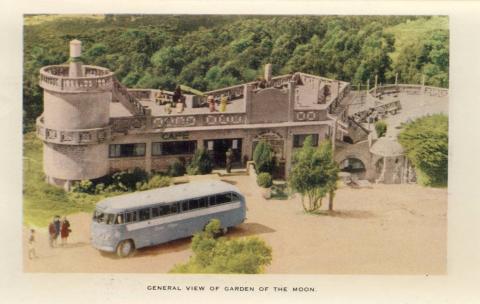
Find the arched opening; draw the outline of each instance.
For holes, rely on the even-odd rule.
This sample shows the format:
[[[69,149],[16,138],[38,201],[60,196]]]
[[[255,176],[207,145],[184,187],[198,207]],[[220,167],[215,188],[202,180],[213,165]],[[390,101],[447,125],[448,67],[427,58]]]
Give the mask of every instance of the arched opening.
[[[343,136],[343,142],[347,143],[352,144],[354,143],[352,138],[349,136]]]
[[[361,179],[365,176],[366,168],[364,164],[360,159],[354,158],[346,158],[339,164],[340,170],[340,171],[349,173],[356,176],[356,177]]]

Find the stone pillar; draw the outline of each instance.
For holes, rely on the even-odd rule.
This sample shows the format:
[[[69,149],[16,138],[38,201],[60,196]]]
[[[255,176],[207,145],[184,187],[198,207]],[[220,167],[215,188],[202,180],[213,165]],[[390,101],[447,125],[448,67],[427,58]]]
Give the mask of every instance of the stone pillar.
[[[69,77],[83,77],[83,69],[81,59],[81,41],[75,39],[70,42],[70,49],[69,70]]]
[[[145,171],[150,173],[152,169],[152,143],[151,139],[147,139],[146,141],[145,154]]]
[[[264,78],[267,82],[267,83],[271,81],[272,79],[272,64],[269,63],[265,65],[264,72]]]
[[[376,98],[377,92],[378,79],[378,75],[375,75],[375,85],[374,89],[375,87],[374,94]]]
[[[368,95],[368,92],[370,88],[370,79],[367,79],[367,89],[366,90]]]
[[[398,73],[396,73],[395,76],[395,84],[397,87],[398,83]]]
[[[151,109],[149,108],[145,108],[145,126],[147,130],[151,129],[152,127],[152,120]]]
[[[333,120],[332,135],[332,153],[336,152],[335,151],[336,134],[337,128],[337,120],[335,119]]]
[[[288,121],[293,121],[294,119],[294,114],[295,98],[296,82],[292,80],[291,79],[288,83],[288,100],[289,104]]]
[[[292,131],[288,127],[286,131],[285,144],[285,178],[288,178],[289,174],[290,170],[291,172],[293,153],[293,136]]]
[[[246,119],[245,117],[246,122],[244,123],[248,124],[250,119],[249,118],[251,114],[252,105],[251,102],[252,102],[253,86],[250,84],[246,84],[248,85],[244,85],[244,91],[245,105]]]

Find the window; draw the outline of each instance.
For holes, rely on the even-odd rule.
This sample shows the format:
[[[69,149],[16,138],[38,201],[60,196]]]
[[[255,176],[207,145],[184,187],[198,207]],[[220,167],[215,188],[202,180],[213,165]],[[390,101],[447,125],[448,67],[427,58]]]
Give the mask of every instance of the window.
[[[115,225],[116,224],[123,224],[124,222],[124,215],[122,214],[118,214],[116,217]]]
[[[198,209],[199,207],[199,203],[198,199],[191,199],[193,200],[189,200],[189,210],[191,210]]]
[[[156,218],[156,217],[160,216],[160,208],[162,207],[153,207],[151,210],[151,216],[152,218]]]
[[[183,201],[181,204],[182,211],[185,212],[183,211],[187,211],[189,210],[189,206],[188,201]]]
[[[210,205],[217,205],[227,203],[232,201],[231,198],[231,194],[229,193],[224,193],[226,194],[222,194],[216,195],[210,199]]]
[[[232,193],[232,201],[240,201],[241,200],[238,194],[234,193]]]
[[[207,198],[205,197],[201,198],[199,200],[199,206],[200,208],[204,208],[207,207],[208,203],[207,205]]]
[[[174,203],[170,205],[170,213],[178,213],[179,211],[179,207],[178,203]]]
[[[318,134],[298,134],[293,136],[293,144],[294,148],[299,148],[303,147],[303,144],[305,140],[308,136],[311,136],[312,140],[312,145],[314,146],[318,146],[318,138],[319,140]]]
[[[195,153],[196,147],[196,141],[174,141],[170,142],[156,142],[152,143],[152,155],[155,156],[168,155],[191,154]]]
[[[127,212],[125,215],[125,222],[127,223],[136,222],[137,220],[137,215],[136,211],[131,211],[133,212]]]
[[[124,157],[138,157],[145,156],[145,143],[137,143],[135,144],[111,144],[109,147],[109,157],[111,158]]]
[[[160,216],[162,216],[167,215],[171,213],[170,206],[171,205],[163,205],[165,206],[160,206]]]
[[[150,218],[150,208],[147,208],[139,210],[139,219],[140,221],[149,220]]]

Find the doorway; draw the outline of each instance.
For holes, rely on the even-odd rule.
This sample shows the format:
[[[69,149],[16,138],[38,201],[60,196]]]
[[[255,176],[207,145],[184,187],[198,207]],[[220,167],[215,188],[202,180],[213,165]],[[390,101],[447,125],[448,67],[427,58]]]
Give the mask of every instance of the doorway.
[[[242,146],[242,138],[236,138],[234,139],[223,139],[205,140],[204,145],[208,152],[212,160],[214,167],[219,168],[225,168],[226,164],[226,154],[228,149],[232,149],[233,157],[232,166],[237,168],[242,166],[241,158],[242,152],[241,148]]]

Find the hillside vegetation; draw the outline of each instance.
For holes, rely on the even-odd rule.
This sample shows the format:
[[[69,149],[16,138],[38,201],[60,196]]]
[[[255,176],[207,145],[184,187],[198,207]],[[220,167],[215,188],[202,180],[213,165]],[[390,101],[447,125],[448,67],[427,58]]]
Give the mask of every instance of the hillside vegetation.
[[[422,73],[426,73],[426,84],[446,87],[448,83],[448,17],[384,16],[223,16],[111,15],[97,16],[25,16],[24,39],[24,130],[31,129],[35,118],[42,112],[41,90],[38,86],[38,73],[41,66],[63,63],[68,60],[68,42],[76,38],[83,42],[83,56],[85,63],[108,67],[116,73],[117,78],[129,87],[173,89],[177,84],[183,84],[202,91],[209,90],[253,80],[261,76],[264,64],[272,62],[274,75],[299,71],[363,84],[378,75],[381,83],[394,82],[395,74],[399,72],[399,81],[405,83],[420,83]]]

